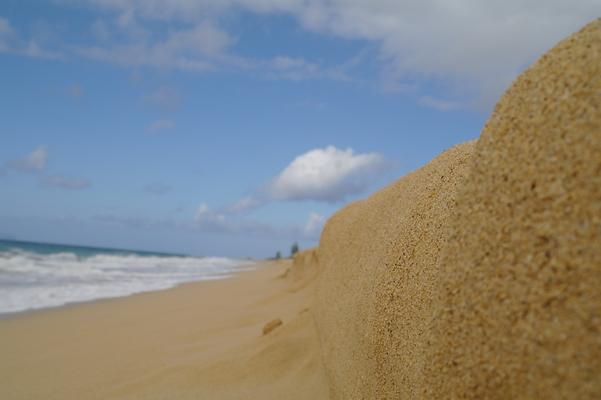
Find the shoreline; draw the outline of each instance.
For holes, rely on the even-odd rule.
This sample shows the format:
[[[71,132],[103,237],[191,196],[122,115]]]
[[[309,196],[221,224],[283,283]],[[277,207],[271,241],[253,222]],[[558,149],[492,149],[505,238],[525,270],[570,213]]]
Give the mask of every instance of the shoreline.
[[[176,398],[182,399],[205,398],[236,399],[251,393],[258,398],[281,399],[327,398],[327,380],[321,362],[319,343],[311,311],[313,288],[309,280],[301,281],[284,276],[291,261],[253,263],[254,269],[238,272],[228,279],[188,282],[166,290],[144,292],[124,297],[103,299],[22,313],[0,320],[0,371],[6,382],[0,386],[0,398],[23,399],[85,399]],[[267,335],[263,333],[264,325],[278,319],[284,322]],[[303,388],[290,394],[290,387]]]
[[[93,299],[69,302],[60,305],[28,309],[14,312],[0,312],[0,321],[19,317],[32,314],[48,312],[65,308],[75,307],[92,303],[107,301],[124,299],[140,295],[152,293],[172,290],[185,285],[224,280],[235,278],[242,273],[254,271],[258,267],[264,266],[270,262],[270,260],[256,260],[236,271],[230,271],[222,275],[211,277],[207,277],[203,279],[176,283],[175,285],[161,289],[153,289],[145,290],[129,294],[109,297],[101,297]]]

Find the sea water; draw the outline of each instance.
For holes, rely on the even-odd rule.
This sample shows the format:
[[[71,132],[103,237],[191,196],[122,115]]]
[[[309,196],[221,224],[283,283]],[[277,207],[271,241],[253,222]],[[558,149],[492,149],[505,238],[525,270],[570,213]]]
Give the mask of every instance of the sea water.
[[[226,278],[233,272],[248,269],[251,263],[247,261],[218,257],[199,257],[121,250],[62,245],[0,240],[0,314],[65,305],[69,303],[124,296],[147,291],[167,289],[185,282]]]

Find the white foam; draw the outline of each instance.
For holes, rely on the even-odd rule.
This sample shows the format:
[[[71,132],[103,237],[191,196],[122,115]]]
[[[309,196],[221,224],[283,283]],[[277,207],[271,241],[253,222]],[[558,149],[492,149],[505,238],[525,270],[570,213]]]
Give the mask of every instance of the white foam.
[[[45,255],[17,250],[6,252],[0,252],[0,313],[9,313],[42,308],[59,306],[70,303],[106,298],[126,296],[141,292],[166,289],[185,282],[226,278],[233,272],[249,268],[251,262],[217,257],[197,258],[191,257],[102,254],[81,258],[72,253],[57,253]]]

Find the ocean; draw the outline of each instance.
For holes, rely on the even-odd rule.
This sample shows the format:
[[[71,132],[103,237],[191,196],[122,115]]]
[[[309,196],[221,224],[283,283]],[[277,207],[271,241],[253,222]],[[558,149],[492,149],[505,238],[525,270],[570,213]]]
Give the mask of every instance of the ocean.
[[[217,257],[195,257],[180,255],[133,251],[5,240],[0,240],[0,314],[12,313],[64,305],[69,303],[124,296],[142,292],[166,289],[185,282],[219,279],[229,277],[233,272],[250,269],[251,261]]]

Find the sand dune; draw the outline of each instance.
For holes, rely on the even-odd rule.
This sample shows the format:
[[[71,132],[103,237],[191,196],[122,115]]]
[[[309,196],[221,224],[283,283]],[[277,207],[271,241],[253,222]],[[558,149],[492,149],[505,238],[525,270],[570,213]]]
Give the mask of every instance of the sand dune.
[[[315,313],[332,399],[401,398],[445,399],[450,398],[601,398],[601,169],[601,19],[563,41],[526,71],[503,96],[475,147],[470,143],[450,149],[424,167],[363,201],[357,202],[336,213],[326,224],[319,246],[319,269]]]
[[[437,260],[445,239],[444,233],[450,215],[455,206],[455,194],[466,177],[473,143],[467,143],[449,150],[419,170],[412,173],[367,199],[350,205],[329,219],[322,235],[319,250],[319,266],[322,271],[319,279],[316,301],[316,320],[323,347],[323,354],[331,388],[334,398],[414,398],[421,388],[424,347],[425,319],[432,308],[433,286],[437,273]]]
[[[432,361],[428,382],[434,397],[480,398],[563,398],[586,399],[601,398],[601,19],[560,43],[521,75],[498,103],[477,144],[472,168],[457,200],[458,205],[449,226],[450,234],[440,262],[441,275],[438,285],[437,313],[433,332]]]

